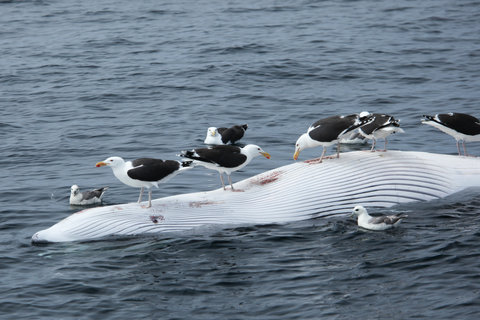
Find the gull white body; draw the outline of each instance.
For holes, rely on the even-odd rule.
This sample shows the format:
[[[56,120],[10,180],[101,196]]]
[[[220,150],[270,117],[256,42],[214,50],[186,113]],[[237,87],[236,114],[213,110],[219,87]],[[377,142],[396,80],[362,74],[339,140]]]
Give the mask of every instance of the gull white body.
[[[224,144],[221,139],[222,138],[218,131],[216,127],[209,127],[207,130],[207,134],[205,139],[204,142],[205,144],[214,145],[222,145]]]
[[[81,192],[79,187],[76,185],[72,185],[71,190],[69,201],[70,205],[89,205],[101,203],[104,193],[109,187],[105,187],[97,189],[90,191]]]
[[[480,120],[475,117],[468,114],[460,113],[448,113],[446,114],[437,114],[434,116],[424,115],[424,119],[422,119],[422,123],[432,126],[453,137],[456,141],[458,154],[461,155],[460,146],[460,142],[462,142],[464,155],[468,156],[466,148],[466,142],[471,142],[480,141]]]
[[[392,215],[380,217],[373,217],[369,215],[367,210],[362,206],[356,206],[353,210],[352,214],[357,216],[357,225],[365,229],[378,231],[390,229],[397,226],[401,223],[402,219],[406,217],[405,215]]]
[[[327,160],[322,163],[314,163],[307,161],[297,162],[268,171],[236,183],[243,192],[225,192],[221,189],[172,196],[153,200],[151,208],[144,208],[137,203],[119,204],[88,209],[73,214],[52,226],[33,235],[32,242],[55,242],[97,239],[112,236],[119,236],[186,231],[195,228],[216,226],[229,227],[236,225],[281,223],[337,215],[347,215],[355,205],[360,203],[366,206],[377,207],[390,207],[397,204],[420,201],[430,201],[442,198],[471,187],[480,187],[480,158],[476,158],[418,152],[390,151],[386,153],[374,153],[358,151],[343,153],[342,158]]]
[[[238,166],[234,167],[222,167],[214,163],[207,162],[195,160],[193,160],[193,164],[203,166],[209,169],[218,171],[220,173],[225,173],[229,175],[233,172],[237,171],[248,165],[253,159],[259,156],[263,153],[266,153],[256,145],[249,144],[239,149],[241,149],[240,153],[246,156],[247,160]]]
[[[389,135],[397,133],[404,133],[404,129],[397,127],[386,127],[375,131],[371,134],[365,134],[360,131],[366,138],[374,140],[383,139],[387,138]]]
[[[453,137],[456,141],[473,142],[479,142],[480,140],[480,135],[467,135],[440,124],[436,122],[432,121],[427,121],[423,120],[422,123],[425,124],[432,126]]]
[[[154,186],[158,188],[158,184],[166,182],[184,170],[190,169],[192,167],[183,167],[180,162],[176,161],[166,160],[176,164],[178,169],[160,178],[154,178],[157,180],[150,180],[153,178],[145,179],[135,179],[129,176],[131,170],[140,170],[143,168],[148,168],[149,166],[148,162],[144,162],[140,164],[135,163],[142,159],[138,159],[133,161],[125,161],[120,157],[109,157],[109,158],[96,164],[97,167],[104,166],[109,166],[112,170],[116,178],[128,186],[141,188],[138,200],[139,204],[142,200],[144,188],[148,188],[148,207],[151,207],[151,203],[152,193],[151,188]],[[149,159],[156,161],[164,161],[159,159]],[[143,160],[148,160],[147,158],[143,158]],[[151,175],[155,175],[154,171]]]
[[[375,119],[366,112],[359,115],[353,114],[345,116],[333,116],[321,119],[312,124],[308,129],[306,133],[302,134],[297,140],[295,146],[295,151],[293,156],[293,160],[297,160],[299,155],[302,150],[315,147],[322,146],[323,150],[318,162],[321,163],[325,155],[327,147],[333,144],[337,144],[337,159],[340,155],[340,146],[339,141],[349,137],[354,130],[373,121]]]
[[[182,151],[180,155],[193,161],[193,165],[200,165],[219,172],[222,185],[225,191],[225,184],[223,180],[223,173],[226,173],[232,190],[234,190],[231,178],[231,173],[241,169],[247,165],[256,157],[260,155],[270,159],[270,155],[264,151],[257,145],[250,144],[243,147],[231,146],[215,146],[207,148],[201,148],[188,151]]]

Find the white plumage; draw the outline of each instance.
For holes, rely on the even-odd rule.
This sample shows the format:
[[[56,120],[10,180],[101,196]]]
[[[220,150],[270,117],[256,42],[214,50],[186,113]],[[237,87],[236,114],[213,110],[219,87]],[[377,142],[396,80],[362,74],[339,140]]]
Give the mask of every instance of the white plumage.
[[[385,216],[373,217],[369,215],[367,210],[363,206],[359,205],[353,208],[352,215],[357,216],[357,223],[360,227],[371,230],[384,230],[392,228],[396,226],[401,222],[403,218],[407,217],[407,215],[391,215]]]
[[[326,148],[334,144],[337,144],[337,158],[339,158],[340,148],[339,140],[348,137],[354,130],[374,120],[370,115],[363,116],[363,115],[352,114],[347,116],[333,116],[319,120],[314,123],[308,128],[307,132],[301,135],[296,142],[295,147],[294,160],[297,160],[299,155],[302,150],[315,147],[322,146],[323,150],[321,156],[317,161],[320,162],[325,158]]]
[[[100,203],[102,202],[102,198],[104,194],[108,187],[104,187],[97,189],[93,189],[95,190],[81,192],[78,185],[71,185],[71,192],[69,201],[70,205],[90,205]]]
[[[363,112],[360,114],[365,116],[369,115],[373,117],[373,121],[363,126],[358,129],[360,134],[364,136],[364,137],[373,141],[372,144],[371,151],[375,151],[376,143],[377,139],[384,139],[384,150],[381,151],[387,151],[387,146],[388,142],[387,137],[392,134],[399,133],[404,133],[404,130],[400,128],[399,120],[396,119],[392,116],[384,114],[371,114],[367,112]]]
[[[445,114],[436,114],[435,116],[423,115],[422,124],[426,124],[434,127],[453,137],[456,141],[458,154],[461,155],[459,143],[462,142],[465,157],[468,156],[465,143],[470,142],[480,141],[480,120],[468,114],[460,113],[447,113]]]
[[[149,188],[149,198],[147,207],[151,207],[151,197],[152,199],[151,188],[154,186],[158,188],[158,184],[167,181],[182,171],[190,168],[191,161],[183,162],[172,160],[165,160],[149,158],[141,158],[131,161],[125,161],[120,157],[110,157],[105,160],[97,163],[95,167],[107,166],[111,167],[115,176],[122,182],[127,185],[133,187],[141,188],[138,202],[140,203],[142,199],[144,188]]]
[[[209,169],[215,170],[219,172],[222,185],[225,191],[225,184],[223,178],[223,173],[226,173],[232,190],[234,190],[230,175],[233,172],[241,169],[250,163],[252,159],[260,155],[270,159],[270,154],[269,154],[256,145],[250,144],[241,148],[241,147],[229,145],[213,146],[208,148],[199,148],[188,151],[182,151],[180,156],[193,160],[193,165],[201,165]]]

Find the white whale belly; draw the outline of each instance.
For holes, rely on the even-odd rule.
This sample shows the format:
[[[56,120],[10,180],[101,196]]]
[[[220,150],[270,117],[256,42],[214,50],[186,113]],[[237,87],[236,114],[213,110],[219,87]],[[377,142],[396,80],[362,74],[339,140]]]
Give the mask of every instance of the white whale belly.
[[[321,163],[298,162],[271,170],[236,183],[235,188],[244,192],[233,192],[221,189],[173,196],[153,200],[151,209],[136,203],[132,203],[92,208],[75,213],[47,229],[37,232],[32,238],[32,242],[54,242],[87,240],[111,236],[180,231],[208,225],[257,224],[279,223],[339,214],[349,214],[355,205],[388,207],[401,203],[432,200],[445,197],[469,187],[480,186],[480,159],[476,158],[418,152],[403,152],[399,151],[375,152],[358,151],[341,154],[340,158],[325,160]]]

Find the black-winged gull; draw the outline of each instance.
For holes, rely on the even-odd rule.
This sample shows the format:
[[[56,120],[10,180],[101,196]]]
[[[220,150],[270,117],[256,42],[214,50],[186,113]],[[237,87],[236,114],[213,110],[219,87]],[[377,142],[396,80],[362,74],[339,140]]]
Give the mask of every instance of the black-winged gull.
[[[393,116],[382,114],[375,113],[370,115],[375,119],[373,121],[363,126],[358,129],[361,135],[368,139],[373,140],[372,144],[371,151],[375,151],[376,143],[377,139],[384,138],[384,150],[380,151],[386,151],[388,142],[387,137],[392,134],[397,133],[403,133],[404,131],[400,127],[399,120],[396,120]],[[369,114],[367,112],[364,114]]]
[[[457,147],[458,154],[461,155],[459,142],[462,141],[465,156],[468,156],[466,149],[465,143],[468,142],[480,141],[480,121],[475,117],[468,114],[460,113],[448,113],[444,114],[437,114],[434,116],[424,115],[421,123],[430,125],[450,135],[455,138]]]
[[[111,167],[115,176],[123,183],[132,187],[141,188],[138,202],[141,203],[143,192],[145,187],[149,189],[149,198],[147,207],[151,207],[151,203],[152,193],[151,188],[154,186],[158,188],[158,184],[165,182],[184,170],[191,168],[192,161],[186,161],[182,162],[174,160],[165,160],[149,158],[141,158],[131,161],[125,161],[120,157],[110,157],[105,160],[97,163],[95,167],[107,166]]]
[[[323,152],[318,162],[322,162],[326,152],[326,148],[331,145],[337,143],[337,158],[339,157],[340,147],[339,141],[354,130],[374,120],[371,116],[362,117],[356,114],[346,116],[332,116],[317,121],[310,126],[307,132],[301,135],[298,139],[295,146],[294,160],[297,160],[300,152],[305,149],[319,146],[323,146]]]
[[[244,136],[244,135],[248,127],[247,123],[242,125],[235,125],[229,128],[220,127],[222,128],[210,127],[208,128],[206,137],[204,141],[205,144],[216,145],[223,145],[229,143],[233,144]]]
[[[234,189],[231,179],[231,173],[245,167],[254,158],[261,155],[270,160],[270,155],[257,145],[250,144],[242,147],[227,145],[212,146],[207,148],[199,148],[188,151],[182,151],[180,156],[193,160],[195,165],[201,165],[209,169],[215,170],[219,172],[222,185],[225,191],[225,184],[223,178],[223,173],[226,173],[232,190]]]

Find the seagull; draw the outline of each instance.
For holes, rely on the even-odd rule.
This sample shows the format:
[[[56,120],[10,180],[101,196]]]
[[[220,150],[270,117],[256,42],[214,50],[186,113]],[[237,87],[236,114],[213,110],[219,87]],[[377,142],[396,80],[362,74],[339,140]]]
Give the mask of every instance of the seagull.
[[[354,145],[352,144],[362,144],[366,143],[366,139],[358,130],[352,131],[348,134],[347,134],[338,141],[342,144]]]
[[[353,114],[346,116],[333,116],[319,120],[311,125],[308,129],[307,133],[302,134],[298,139],[295,146],[294,160],[297,160],[300,152],[305,149],[319,146],[323,146],[323,152],[318,162],[321,163],[325,155],[327,147],[336,143],[337,143],[337,158],[339,158],[340,147],[339,140],[346,136],[354,130],[373,121],[373,117],[369,115],[364,116],[362,115]]]
[[[69,201],[71,205],[89,205],[99,203],[101,203],[104,194],[108,187],[104,187],[97,189],[93,189],[95,190],[81,192],[78,185],[71,185],[71,192]]]
[[[480,141],[480,122],[476,117],[462,113],[447,113],[445,114],[436,114],[435,116],[423,115],[422,123],[430,125],[454,137],[456,141],[458,154],[461,155],[459,143],[461,140],[465,156],[468,156],[465,143],[468,142]]]
[[[231,178],[231,173],[245,167],[254,158],[261,155],[270,160],[270,155],[257,145],[250,144],[243,147],[229,145],[213,146],[206,148],[199,148],[188,151],[182,151],[180,156],[193,160],[194,165],[201,165],[209,169],[215,170],[219,172],[222,185],[224,190],[226,190],[223,178],[223,173],[227,174],[232,192],[234,189]]]
[[[393,116],[382,114],[375,113],[370,115],[375,119],[373,121],[363,126],[358,129],[361,135],[368,139],[373,140],[371,150],[369,151],[375,152],[376,143],[377,139],[382,138],[384,139],[384,150],[380,151],[387,151],[387,145],[388,141],[387,138],[390,134],[399,133],[404,133],[404,130],[400,128],[399,120],[396,120]],[[368,112],[363,112],[359,115],[367,116]]]
[[[373,230],[384,230],[392,228],[397,226],[402,220],[402,219],[407,217],[407,215],[394,215],[375,217],[370,216],[367,211],[363,206],[359,205],[353,208],[352,215],[358,216],[357,222],[358,226],[366,229]]]
[[[145,187],[149,189],[149,198],[147,208],[151,207],[151,201],[152,193],[151,188],[154,186],[158,188],[158,184],[165,182],[184,170],[191,168],[192,161],[186,161],[182,162],[174,160],[165,160],[150,158],[141,158],[131,161],[126,161],[120,157],[110,157],[103,161],[97,163],[96,167],[108,166],[112,168],[114,175],[123,183],[132,187],[141,188],[138,203],[142,201],[143,192]]]
[[[245,131],[246,131],[248,127],[247,123],[242,125],[235,125],[229,128],[220,127],[222,128],[210,127],[208,128],[206,137],[204,141],[205,144],[216,145],[223,145],[229,142],[233,144],[244,136]]]

